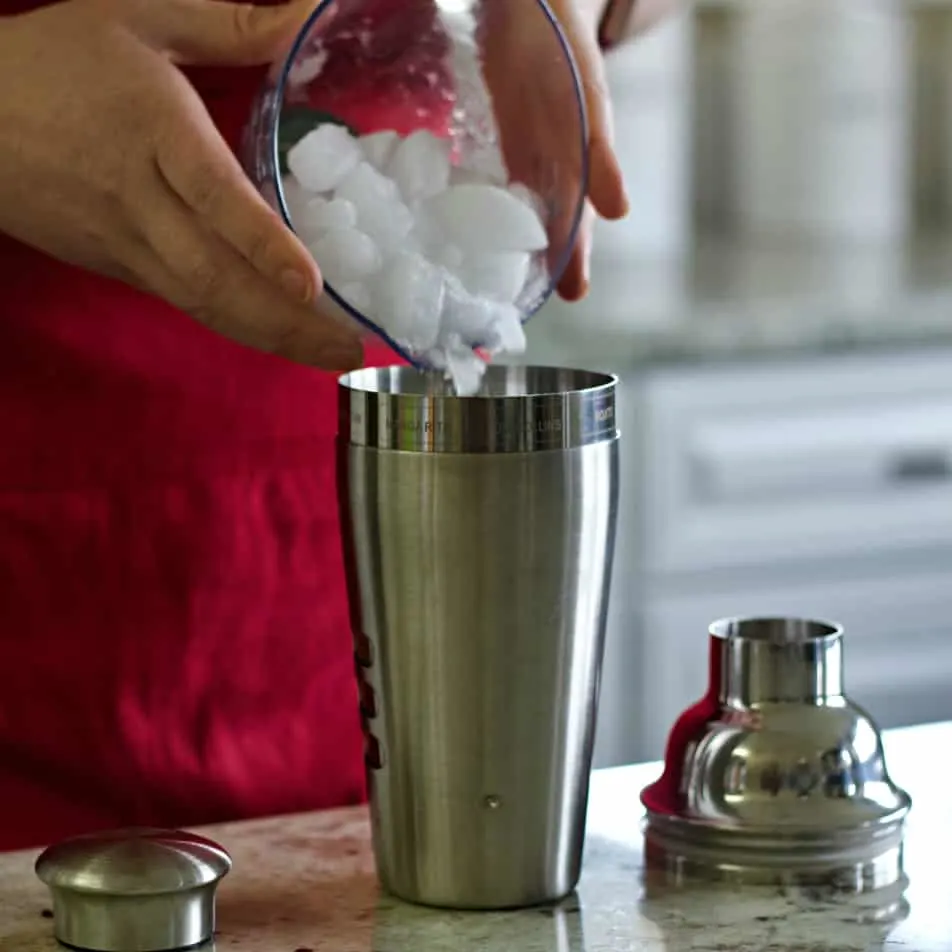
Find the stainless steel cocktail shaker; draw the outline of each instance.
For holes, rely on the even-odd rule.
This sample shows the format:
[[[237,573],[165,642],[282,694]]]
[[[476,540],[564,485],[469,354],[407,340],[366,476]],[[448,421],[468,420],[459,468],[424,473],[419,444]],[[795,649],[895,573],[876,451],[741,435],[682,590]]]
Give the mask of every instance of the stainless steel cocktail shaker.
[[[432,905],[471,909],[517,907],[555,900],[571,892],[579,877],[616,519],[618,447],[614,378],[581,370],[491,367],[479,395],[458,398],[440,376],[405,368],[360,371],[342,378],[340,387],[339,488],[367,751],[375,851],[381,883],[399,898]]]

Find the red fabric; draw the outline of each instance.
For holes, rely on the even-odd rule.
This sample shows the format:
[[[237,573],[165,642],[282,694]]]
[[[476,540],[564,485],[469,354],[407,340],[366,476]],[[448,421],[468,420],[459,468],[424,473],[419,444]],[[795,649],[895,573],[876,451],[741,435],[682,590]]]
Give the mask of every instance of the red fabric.
[[[124,824],[183,825],[353,803],[364,797],[362,747],[337,523],[332,440],[335,429],[335,379],[230,344],[155,299],[60,264],[0,236],[0,799],[0,849],[25,847],[95,828]],[[195,81],[230,141],[236,143],[262,70],[197,72]],[[393,362],[393,355],[378,349],[371,362]],[[25,5],[0,2],[0,13]]]
[[[704,727],[721,714],[720,688],[722,679],[721,643],[712,636],[709,640],[709,668],[708,689],[704,697],[684,711],[672,727],[667,742],[662,776],[643,790],[641,796],[642,804],[652,813],[662,816],[683,816],[687,805],[685,792],[679,786],[685,760],[691,746],[703,732]]]

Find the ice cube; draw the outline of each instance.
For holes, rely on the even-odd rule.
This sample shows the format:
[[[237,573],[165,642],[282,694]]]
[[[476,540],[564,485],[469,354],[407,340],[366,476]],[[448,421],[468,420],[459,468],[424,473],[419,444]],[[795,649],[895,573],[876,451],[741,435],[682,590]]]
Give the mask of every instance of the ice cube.
[[[438,344],[434,347],[429,349],[421,355],[424,360],[427,367],[436,370],[446,370],[446,350]]]
[[[382,204],[390,204],[400,201],[399,191],[395,183],[375,169],[370,163],[361,160],[345,177],[339,184],[334,195],[352,202],[356,208],[359,216],[366,210]]]
[[[401,200],[397,185],[367,162],[362,162],[345,178],[336,191],[336,196],[350,201],[356,207],[358,227],[374,239],[385,256],[390,254],[403,241],[413,225],[413,216]]]
[[[327,200],[319,196],[311,195],[307,201],[295,208],[288,202],[290,215],[293,229],[307,245],[312,243],[320,238],[324,230],[319,223],[324,207],[328,204]]]
[[[450,269],[458,275],[467,289],[475,295],[511,303],[519,297],[528,277],[531,256],[525,252],[486,252],[468,256],[455,268]]]
[[[436,247],[432,248],[428,256],[433,263],[446,269],[451,274],[458,274],[464,262],[464,256],[461,250],[454,245],[449,243],[443,242]]]
[[[540,220],[545,220],[546,208],[545,203],[539,195],[522,182],[511,182],[508,187],[509,192],[531,209]]]
[[[331,231],[353,229],[357,224],[357,213],[353,204],[343,199],[336,198],[329,201],[315,197],[303,210],[295,228],[306,244],[312,244]]]
[[[509,251],[530,252],[544,250],[548,245],[548,238],[543,224],[534,212],[506,189],[490,185],[465,184],[450,187],[425,202],[425,209],[448,239],[466,253]]]
[[[338,293],[352,308],[365,317],[372,319],[375,315],[371,314],[373,303],[372,295],[366,285],[357,282],[353,282],[336,289]]]
[[[509,173],[498,145],[494,142],[468,143],[463,150],[458,166],[460,175],[465,172],[471,173],[479,182],[505,186],[509,180]]]
[[[442,331],[447,340],[455,336],[471,348],[482,347],[495,354],[522,353],[527,347],[519,308],[508,302],[497,301],[470,294],[455,277],[448,277],[446,284],[442,322]]]
[[[393,256],[374,281],[374,309],[376,321],[397,341],[418,352],[425,351],[436,343],[439,334],[444,295],[444,277],[442,271],[418,254],[404,250]]]
[[[414,217],[409,208],[397,199],[396,200],[376,203],[368,202],[361,207],[359,214],[359,227],[375,240],[385,258],[406,244],[406,240],[414,224]]]
[[[485,345],[492,355],[508,355],[521,354],[525,352],[527,345],[525,333],[519,309],[513,305],[495,301],[493,315],[488,333],[485,339]]]
[[[486,184],[487,180],[485,176],[474,170],[458,165],[452,167],[449,180],[449,185],[476,184]]]
[[[325,199],[306,190],[291,175],[283,177],[282,186],[286,209],[292,225],[295,231],[299,231],[308,218],[308,212],[321,207],[326,203]]]
[[[490,333],[495,314],[494,302],[480,299],[469,293],[455,277],[449,277],[446,281],[442,320],[442,326],[446,335],[455,335],[470,348],[484,345]]]
[[[411,248],[430,260],[434,262],[441,250],[447,243],[445,238],[432,215],[428,213],[425,204],[415,203],[409,207],[414,220],[411,230],[408,236],[408,243]]]
[[[348,229],[356,227],[358,218],[356,207],[346,199],[336,197],[324,204],[314,218],[315,223],[325,231],[337,229]]]
[[[472,396],[478,393],[486,370],[486,363],[470,349],[452,349],[447,352],[445,374],[447,379],[451,380],[458,396],[465,397]]]
[[[426,203],[416,203],[410,207],[415,222],[407,238],[407,244],[435,264],[454,274],[463,262],[463,252],[455,245],[447,240],[446,236],[426,208]]]
[[[412,202],[435,195],[448,186],[450,173],[450,144],[448,140],[442,139],[425,130],[418,130],[399,142],[387,166],[387,173],[397,184],[405,200]]]
[[[332,123],[325,123],[308,133],[289,149],[287,157],[288,168],[297,181],[307,190],[318,193],[332,190],[361,162],[363,154],[359,144],[345,127]]]
[[[365,159],[379,171],[383,171],[392,156],[399,139],[398,132],[388,130],[363,136],[360,140]]]
[[[471,396],[479,391],[486,369],[485,363],[459,335],[444,329],[440,333],[437,343],[422,355],[428,366],[436,370],[442,370],[446,379],[453,383],[456,393],[461,396]]]
[[[329,57],[328,50],[319,47],[311,54],[299,59],[292,64],[288,72],[288,85],[291,89],[310,83],[320,75]]]
[[[326,280],[336,288],[355,281],[359,281],[375,273],[381,266],[381,257],[376,245],[370,237],[353,228],[346,228],[329,231],[319,240],[309,247]]]

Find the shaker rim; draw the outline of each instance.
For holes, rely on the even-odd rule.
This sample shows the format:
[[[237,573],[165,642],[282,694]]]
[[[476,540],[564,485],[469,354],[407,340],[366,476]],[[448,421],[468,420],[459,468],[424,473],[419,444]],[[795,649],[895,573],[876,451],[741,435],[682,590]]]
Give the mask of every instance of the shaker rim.
[[[729,616],[712,622],[708,629],[710,637],[723,641],[735,640],[780,645],[817,643],[828,644],[841,638],[844,631],[843,626],[837,623],[815,618],[776,615],[778,616]]]
[[[426,398],[431,399],[449,398],[455,401],[474,402],[490,400],[521,401],[536,398],[564,399],[574,396],[593,397],[614,391],[620,381],[617,375],[599,371],[542,365],[530,365],[520,366],[498,364],[487,366],[483,384],[479,392],[471,396],[457,396],[442,373],[434,371],[423,371],[411,366],[397,366],[359,369],[338,377],[339,388],[350,393],[361,394],[372,399]],[[509,389],[514,383],[513,377],[521,377],[529,381],[521,393]],[[560,387],[554,382],[561,380],[575,381],[574,385]]]

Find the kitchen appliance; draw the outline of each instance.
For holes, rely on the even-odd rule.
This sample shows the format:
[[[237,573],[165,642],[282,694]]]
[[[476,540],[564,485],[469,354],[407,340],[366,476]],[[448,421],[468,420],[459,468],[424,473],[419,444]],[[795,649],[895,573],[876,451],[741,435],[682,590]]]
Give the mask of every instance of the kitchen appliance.
[[[366,749],[375,853],[382,885],[399,898],[435,906],[478,909],[520,907],[557,900],[571,892],[579,878],[618,497],[614,377],[577,370],[491,366],[478,396],[459,398],[441,376],[403,367],[360,371],[340,379],[339,489]]]

